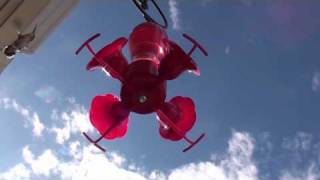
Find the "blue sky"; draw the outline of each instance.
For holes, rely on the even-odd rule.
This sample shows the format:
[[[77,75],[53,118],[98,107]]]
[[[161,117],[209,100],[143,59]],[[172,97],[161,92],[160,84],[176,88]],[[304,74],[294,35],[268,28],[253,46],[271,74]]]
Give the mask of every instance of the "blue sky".
[[[131,114],[128,134],[120,140],[101,142],[109,153],[103,154],[90,145],[81,135],[82,130],[94,135],[98,135],[90,125],[87,114],[91,99],[98,94],[112,93],[119,95],[120,84],[100,71],[90,72],[85,71],[85,66],[91,55],[83,51],[80,56],[73,55],[79,45],[90,36],[98,32],[103,34],[93,45],[97,49],[121,36],[127,37],[133,28],[144,20],[129,1],[96,1],[82,1],[33,55],[19,55],[0,76],[0,135],[2,139],[0,150],[0,179],[163,179],[262,180],[276,179],[283,180],[320,180],[320,136],[319,132],[320,102],[320,13],[318,9],[320,2],[312,0],[302,2],[285,0],[259,2],[252,0],[226,1],[218,0],[180,1],[161,1],[161,5],[170,20],[168,35],[186,49],[190,48],[190,44],[182,38],[181,34],[185,32],[191,35],[204,45],[209,53],[209,57],[204,57],[198,52],[194,55],[202,74],[199,78],[187,73],[168,84],[168,99],[177,95],[193,97],[197,108],[197,123],[188,135],[195,137],[204,131],[207,135],[199,145],[186,154],[180,151],[186,146],[186,142],[175,143],[163,140],[159,137],[155,115],[144,115]]]

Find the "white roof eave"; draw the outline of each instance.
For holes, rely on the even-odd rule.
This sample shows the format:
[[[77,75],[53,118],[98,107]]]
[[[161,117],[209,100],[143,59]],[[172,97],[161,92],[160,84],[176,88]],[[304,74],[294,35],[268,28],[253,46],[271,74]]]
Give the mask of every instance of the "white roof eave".
[[[79,0],[0,0],[0,50],[1,50],[8,45],[12,44],[17,38],[19,33],[24,34],[29,33],[37,26],[35,38],[28,46],[29,47],[21,52],[26,53],[33,53],[41,44],[66,16],[71,9],[77,4]],[[0,72],[8,65],[10,61],[1,51],[0,54]]]

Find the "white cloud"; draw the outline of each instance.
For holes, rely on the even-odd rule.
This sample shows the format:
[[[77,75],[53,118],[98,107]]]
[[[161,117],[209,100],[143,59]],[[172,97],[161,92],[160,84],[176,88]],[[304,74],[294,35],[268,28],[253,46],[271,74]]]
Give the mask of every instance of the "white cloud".
[[[120,159],[124,158],[114,153],[113,155],[109,154],[106,156],[100,152],[93,146],[83,146],[78,153],[82,154],[81,158],[76,160],[72,160],[68,162],[60,162],[59,166],[57,169],[59,176],[63,179],[124,179],[122,180],[129,179],[145,179],[141,174],[126,169],[122,167],[122,163],[118,164],[120,163],[114,159]]]
[[[0,108],[2,108],[6,110],[12,110],[20,114],[24,119],[24,126],[27,127],[30,125],[31,125],[33,129],[32,130],[34,136],[39,137],[41,136],[43,131],[45,128],[39,117],[38,113],[36,112],[34,112],[28,108],[21,105],[14,99],[6,98],[1,98],[0,101]]]
[[[60,123],[62,123],[62,127],[57,127],[57,125],[55,125],[48,131],[54,132],[56,135],[56,141],[58,144],[62,144],[71,137],[72,134],[76,134],[79,135],[79,133],[84,132],[92,132],[93,128],[88,117],[88,112],[86,108],[81,105],[77,104],[73,98],[71,98],[67,101],[70,103],[70,107],[67,108],[67,111],[59,113],[57,110],[53,110],[51,116],[52,120],[56,120]]]
[[[32,131],[35,136],[40,137],[45,127],[44,126],[40,120],[40,119],[37,113],[33,113],[31,121],[33,128],[33,130]]]
[[[233,132],[233,135],[232,139],[227,143],[229,144],[228,155],[229,155],[227,159],[223,161],[223,165],[228,168],[231,179],[241,179],[252,180],[257,179],[258,171],[252,159],[252,157],[254,149],[254,139],[247,133]]]
[[[60,93],[55,87],[46,85],[41,87],[37,90],[36,90],[34,94],[38,97],[42,99],[44,102],[49,103],[53,102],[55,100],[60,97]]]
[[[78,147],[72,149],[72,154],[77,154],[76,158],[70,156],[71,160],[60,160],[64,158],[59,158],[50,150],[44,150],[39,156],[35,156],[28,146],[24,147],[22,152],[24,160],[24,165],[18,165],[24,167],[25,174],[30,175],[27,177],[39,177],[43,176],[49,178],[55,176],[61,177],[58,179],[73,179],[77,180],[86,179],[108,179],[139,180],[139,179],[143,180],[147,179],[143,175],[143,174],[125,169],[123,166],[125,160],[121,155],[120,157],[117,153],[111,152],[107,155],[103,154],[93,146],[86,146],[82,145],[80,146],[79,142],[71,142],[70,148],[75,145]],[[5,179],[15,179],[7,175],[13,170],[9,170],[9,172],[4,173],[0,175],[2,177]]]
[[[36,158],[34,158],[34,155],[30,150],[28,146],[27,146],[23,148],[23,150],[22,154],[26,164],[27,164],[31,167],[32,171],[31,171],[33,174],[38,176],[41,175],[48,177],[52,172],[54,170],[58,167],[59,163],[59,161],[52,151],[48,149],[44,151],[41,155]]]
[[[49,178],[54,176],[60,179],[103,179],[144,180],[148,179],[161,180],[195,179],[206,180],[254,180],[258,179],[258,172],[252,160],[252,156],[254,148],[254,141],[248,133],[234,132],[229,142],[229,147],[225,158],[218,162],[208,161],[206,162],[192,163],[174,169],[167,174],[158,170],[154,170],[150,172],[146,172],[137,167],[133,164],[128,163],[126,158],[114,152],[109,152],[106,154],[101,153],[97,148],[91,145],[86,146],[78,141],[69,142],[69,158],[58,158],[59,154],[47,149],[37,156],[32,152],[28,146],[25,146],[22,151],[24,162],[18,164],[23,171],[25,176],[31,179],[35,176],[39,177],[43,176]],[[7,177],[3,179],[10,179],[7,174],[12,174],[13,168],[7,172],[0,174],[0,177]]]
[[[173,29],[178,30],[180,30],[181,29],[179,15],[179,9],[177,7],[178,3],[177,0],[169,0],[168,3],[169,3],[169,7],[170,17],[172,21],[173,25]]]
[[[228,141],[229,146],[226,158],[221,160],[220,162],[201,162],[197,164],[193,163],[187,165],[172,171],[172,172],[168,177],[169,180],[181,179],[188,180],[198,179],[205,180],[258,180],[258,171],[252,159],[252,156],[254,148],[254,141],[252,137],[247,133],[233,132],[233,137]]]
[[[18,163],[4,172],[0,172],[0,179],[8,180],[13,179],[32,179],[36,178],[51,179],[105,179],[162,180],[177,180],[181,179],[202,180],[259,180],[259,171],[254,159],[253,154],[257,146],[256,141],[249,133],[233,131],[232,136],[228,142],[228,150],[223,154],[216,154],[206,161],[195,162],[183,165],[175,168],[166,173],[155,169],[149,172],[129,161],[123,156],[118,153],[109,151],[105,154],[101,153],[97,148],[92,145],[87,145],[87,141],[74,141],[71,137],[73,134],[79,136],[79,132],[86,131],[92,131],[93,129],[88,118],[88,111],[81,105],[77,104],[75,98],[69,98],[66,110],[61,112],[56,109],[52,111],[51,117],[55,125],[48,130],[56,134],[56,142],[59,144],[65,144],[57,149],[45,149],[34,151],[27,144],[22,150],[22,157],[23,161]],[[297,169],[280,171],[279,180],[319,180],[320,176],[319,169],[316,163],[309,162],[310,166],[305,170]],[[306,151],[312,149],[312,135],[300,131],[294,139],[285,139],[282,146],[287,148]],[[26,108],[24,108],[15,101],[7,98],[0,100],[0,107],[17,111],[25,117],[32,119],[39,119],[38,115]],[[260,139],[268,139],[269,133],[264,133]],[[62,147],[66,153],[60,153]],[[49,142],[51,138],[47,138]]]
[[[30,179],[30,172],[26,167],[24,164],[20,163],[10,169],[6,172],[2,174],[0,174],[0,179],[3,180],[25,180]]]
[[[228,178],[223,168],[221,168],[213,163],[209,162],[200,162],[202,163],[194,164],[190,164],[188,165],[175,170],[169,175],[169,180],[181,179],[188,180],[198,179],[205,180],[227,180]]]
[[[316,92],[320,91],[320,72],[315,72],[312,79],[312,89],[315,93]]]

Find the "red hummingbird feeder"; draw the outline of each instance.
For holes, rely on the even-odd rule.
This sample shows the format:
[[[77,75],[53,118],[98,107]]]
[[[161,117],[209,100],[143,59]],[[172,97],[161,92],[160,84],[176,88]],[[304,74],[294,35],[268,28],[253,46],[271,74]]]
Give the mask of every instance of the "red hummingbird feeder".
[[[182,151],[187,152],[205,136],[204,132],[195,140],[191,140],[186,136],[187,132],[191,130],[196,121],[195,105],[192,99],[187,97],[177,96],[166,102],[166,81],[175,79],[185,71],[190,71],[199,76],[200,72],[191,56],[195,49],[199,48],[202,53],[207,57],[207,53],[203,47],[187,34],[182,35],[193,43],[191,50],[187,53],[178,45],[169,39],[166,33],[167,22],[157,4],[152,0],[153,4],[157,7],[165,22],[164,26],[153,20],[149,15],[145,13],[145,9],[134,0],[138,8],[143,12],[147,22],[142,23],[135,27],[131,33],[128,39],[124,37],[119,38],[96,52],[95,52],[89,43],[101,35],[97,34],[88,39],[76,52],[77,55],[85,46],[90,51],[93,56],[86,69],[90,71],[99,68],[101,68],[113,77],[121,82],[121,88],[120,97],[111,94],[99,95],[93,98],[90,109],[89,119],[92,124],[98,131],[101,135],[98,139],[94,140],[85,133],[83,133],[88,140],[101,150],[106,150],[97,143],[104,138],[110,140],[123,137],[127,131],[130,111],[140,114],[156,113],[159,126],[159,132],[161,137],[172,141],[178,141],[183,139],[190,145]],[[131,59],[129,64],[122,53],[122,49],[128,42]]]

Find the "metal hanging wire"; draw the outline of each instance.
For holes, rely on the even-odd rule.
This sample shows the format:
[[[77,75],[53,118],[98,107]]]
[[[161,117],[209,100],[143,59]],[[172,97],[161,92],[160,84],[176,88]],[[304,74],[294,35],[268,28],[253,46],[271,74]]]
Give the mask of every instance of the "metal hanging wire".
[[[166,18],[163,12],[156,2],[155,1],[155,0],[132,0],[135,5],[143,15],[146,21],[148,22],[152,22],[157,24],[166,29],[168,27],[168,23]],[[160,23],[153,19],[147,12],[148,8],[149,10],[148,2],[151,1],[152,3],[159,13],[163,21],[163,24]]]

